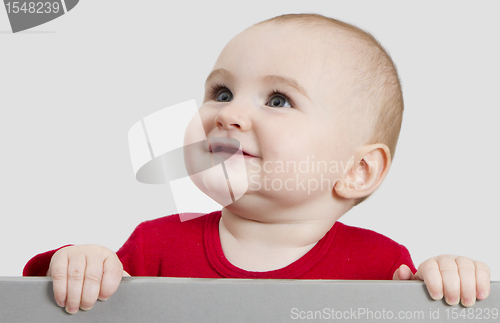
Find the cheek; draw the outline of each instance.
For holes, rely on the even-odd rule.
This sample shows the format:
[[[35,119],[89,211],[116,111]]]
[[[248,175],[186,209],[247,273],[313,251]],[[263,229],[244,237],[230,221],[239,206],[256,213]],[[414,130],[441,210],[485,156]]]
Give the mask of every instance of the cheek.
[[[215,119],[219,110],[205,106],[202,106],[198,111],[198,113],[200,117],[204,131],[206,136],[215,128]]]
[[[264,159],[273,162],[284,162],[288,161],[299,160],[306,157],[310,145],[309,136],[305,130],[299,125],[291,123],[284,123],[279,124],[275,122],[270,124],[264,129],[258,132],[260,144],[262,148]]]

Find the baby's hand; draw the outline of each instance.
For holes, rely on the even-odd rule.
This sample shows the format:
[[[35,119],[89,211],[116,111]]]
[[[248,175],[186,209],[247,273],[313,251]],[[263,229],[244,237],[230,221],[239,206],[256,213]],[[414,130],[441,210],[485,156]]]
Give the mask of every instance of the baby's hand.
[[[123,269],[122,263],[114,252],[107,248],[96,245],[83,245],[79,246],[71,246],[60,249],[52,256],[47,276],[52,276],[55,299],[58,305],[65,308],[68,313],[73,314],[77,312],[80,307],[83,310],[88,310],[92,308],[97,299],[105,300],[111,296],[117,289],[121,280],[122,276],[130,276]]]
[[[441,299],[444,295],[446,302],[450,305],[454,305],[458,304],[460,300],[465,307],[469,307],[475,304],[476,298],[482,300],[488,297],[490,290],[490,271],[488,266],[482,262],[463,257],[448,255],[442,255],[440,256],[431,258],[423,262],[419,267],[417,272],[414,276],[411,271],[406,265],[402,265],[394,274],[393,280],[423,280],[431,297],[435,300]]]

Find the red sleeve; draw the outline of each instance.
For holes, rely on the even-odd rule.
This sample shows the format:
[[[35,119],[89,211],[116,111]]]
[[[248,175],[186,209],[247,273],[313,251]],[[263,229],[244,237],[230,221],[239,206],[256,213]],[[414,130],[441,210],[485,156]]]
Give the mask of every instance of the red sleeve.
[[[132,276],[147,276],[144,263],[143,244],[144,238],[143,240],[142,224],[137,227],[129,238],[122,247],[118,250],[117,254],[124,267],[124,270],[128,272]],[[52,256],[60,249],[71,245],[66,245],[59,248],[42,253],[35,256],[28,261],[23,270],[23,276],[46,276]]]
[[[65,245],[65,246],[39,254],[30,259],[26,264],[23,270],[23,276],[46,276],[47,271],[48,271],[51,259],[55,252],[61,249],[71,245]]]
[[[414,275],[417,271],[413,263],[409,252],[405,246],[401,245],[400,246],[401,252],[399,257],[394,263],[387,278],[388,280],[392,280],[393,278],[394,273],[400,266],[404,264],[408,266]]]
[[[145,260],[144,253],[144,244],[143,223],[141,223],[133,232],[125,243],[117,252],[117,254],[124,267],[124,270],[132,276],[149,276],[146,272]]]

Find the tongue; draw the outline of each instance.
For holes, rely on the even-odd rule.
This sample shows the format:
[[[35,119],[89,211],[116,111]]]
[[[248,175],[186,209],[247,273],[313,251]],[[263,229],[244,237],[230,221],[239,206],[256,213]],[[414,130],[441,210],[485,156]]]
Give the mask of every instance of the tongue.
[[[232,154],[236,153],[239,149],[235,148],[225,147],[221,147],[217,148],[217,151],[224,152],[232,153]],[[243,151],[243,155],[247,155],[250,156],[249,154]]]
[[[233,148],[221,147],[220,150],[226,152],[235,154],[233,153],[235,153],[239,150],[235,148]]]

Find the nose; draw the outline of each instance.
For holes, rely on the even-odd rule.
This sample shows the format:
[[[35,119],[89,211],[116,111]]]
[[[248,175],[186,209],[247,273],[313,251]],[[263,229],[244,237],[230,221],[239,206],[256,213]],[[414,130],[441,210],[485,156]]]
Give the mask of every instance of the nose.
[[[215,125],[220,129],[229,130],[238,129],[241,131],[248,131],[251,127],[251,121],[248,114],[249,113],[248,108],[243,105],[238,103],[233,100],[225,105],[218,113],[215,118]]]

